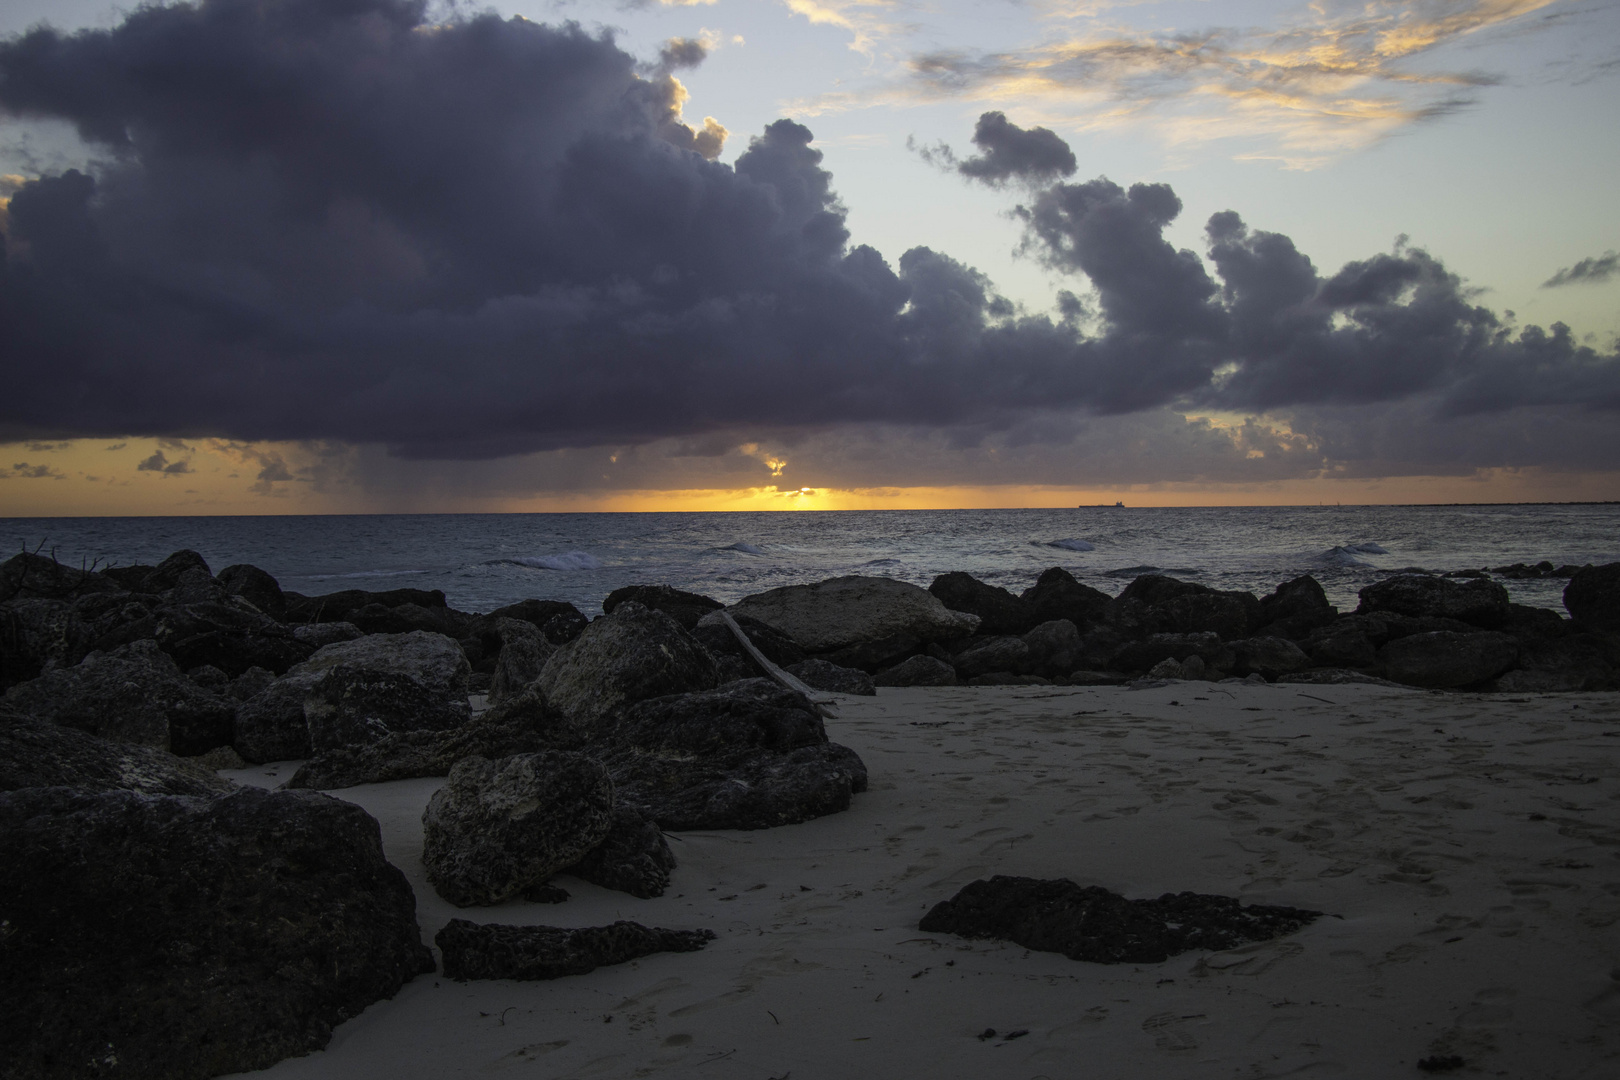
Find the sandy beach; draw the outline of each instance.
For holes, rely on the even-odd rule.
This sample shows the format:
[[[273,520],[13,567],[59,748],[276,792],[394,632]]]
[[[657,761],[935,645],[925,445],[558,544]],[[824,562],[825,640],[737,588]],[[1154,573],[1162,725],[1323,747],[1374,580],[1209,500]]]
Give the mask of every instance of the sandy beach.
[[[442,779],[412,780],[336,791],[379,819],[388,855],[414,885],[425,941],[452,919],[587,927],[622,919],[719,935],[703,953],[666,954],[551,982],[459,982],[425,975],[338,1029],[328,1049],[253,1076],[403,1079],[459,1076],[773,1078],[884,1076],[949,1078],[1419,1076],[1419,1060],[1461,1056],[1461,1074],[1566,1080],[1620,1075],[1620,694],[1489,696],[1374,687],[1175,683],[1148,689],[1043,687],[883,689],[876,698],[842,697],[827,734],[863,756],[873,783],[848,812],[773,831],[670,834],[679,865],[665,897],[643,901],[562,876],[570,901],[457,910],[434,894],[421,869],[421,810]],[[1156,965],[1095,965],[999,943],[920,933],[920,915],[970,881],[997,873],[1068,879],[1142,898],[1186,890],[1321,910],[1329,915],[1285,938],[1218,953],[1190,952]],[[286,762],[228,774],[271,787],[293,772]]]

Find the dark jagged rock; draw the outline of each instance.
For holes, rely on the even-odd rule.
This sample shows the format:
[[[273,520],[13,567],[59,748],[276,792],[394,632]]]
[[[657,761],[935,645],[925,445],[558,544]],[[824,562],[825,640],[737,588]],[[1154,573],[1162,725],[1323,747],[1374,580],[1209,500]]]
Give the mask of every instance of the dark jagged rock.
[[[1431,688],[1456,688],[1490,680],[1514,667],[1518,657],[1518,644],[1510,635],[1486,631],[1467,633],[1438,631],[1413,635],[1393,640],[1379,651],[1378,660],[1383,676],[1401,684]]]
[[[501,617],[494,620],[500,643],[500,649],[493,673],[488,695],[491,704],[522,693],[537,679],[556,648],[533,623],[523,620]]]
[[[265,614],[277,619],[285,619],[287,603],[277,580],[267,572],[251,564],[236,564],[223,569],[216,577],[219,583],[229,594],[241,597]]]
[[[1476,627],[1494,629],[1502,624],[1509,614],[1509,596],[1504,586],[1485,578],[1454,580],[1428,574],[1401,574],[1361,589],[1357,613],[1387,612],[1417,618],[1443,618],[1464,622]]]
[[[677,861],[657,824],[629,806],[617,806],[614,810],[609,832],[602,842],[565,872],[601,887],[624,892],[645,899],[663,895]]]
[[[203,665],[185,672],[186,677],[200,688],[219,695],[229,695],[232,679],[219,669],[210,665]]]
[[[622,709],[604,727],[601,740],[593,749],[610,769],[621,804],[634,806],[662,828],[672,830],[725,828],[756,829],[796,823],[847,809],[852,794],[866,790],[866,767],[851,750],[828,742],[822,722],[805,697],[762,679],[751,679],[710,691],[657,698]]]
[[[1234,898],[1185,892],[1134,901],[1097,886],[1083,887],[1065,879],[1046,880],[998,875],[970,883],[949,900],[936,904],[919,923],[924,932],[1012,941],[1029,949],[1062,953],[1071,959],[1100,963],[1157,963],[1189,950],[1223,950],[1292,933],[1320,917],[1320,912],[1281,906],[1243,905]]]
[[[1022,639],[1028,648],[1028,663],[1030,672],[1048,675],[1065,675],[1076,668],[1080,660],[1082,649],[1082,640],[1075,624],[1067,619],[1056,619],[1041,623],[1023,635]]]
[[[791,638],[765,623],[746,615],[734,616],[734,620],[748,637],[751,643],[772,663],[784,668],[807,659],[805,651]],[[726,656],[747,657],[746,652],[724,621],[715,614],[700,620],[692,635],[717,659]],[[755,670],[752,675],[763,674]]]
[[[954,666],[930,655],[917,655],[892,668],[877,674],[873,679],[874,686],[882,687],[953,686],[959,682]]]
[[[1493,686],[1496,690],[1515,693],[1530,692],[1597,691],[1620,689],[1620,651],[1612,640],[1598,634],[1573,634],[1564,637],[1521,640],[1518,668],[1502,674]]]
[[[239,703],[235,712],[231,745],[247,762],[258,763],[308,758],[313,752],[304,712],[304,701],[310,686],[309,681],[284,679],[272,682],[247,700]]]
[[[821,655],[817,658],[840,668],[855,669],[867,674],[872,674],[916,654],[924,645],[922,639],[910,633],[902,632],[878,639],[859,642]]]
[[[528,599],[495,610],[487,615],[487,620],[505,617],[527,621],[539,628],[552,644],[564,645],[578,637],[590,621],[569,602]]]
[[[861,669],[839,665],[824,659],[812,657],[784,669],[813,689],[827,692],[866,696],[875,695],[876,689],[871,676]]]
[[[1127,672],[1147,671],[1164,659],[1184,660],[1197,654],[1207,667],[1228,671],[1233,663],[1232,649],[1214,632],[1197,633],[1162,633],[1150,635],[1144,640],[1127,644],[1111,657],[1107,667]]]
[[[22,552],[0,563],[0,602],[22,599],[40,598],[61,600],[74,598],[86,593],[119,589],[118,583],[84,568],[75,568],[58,563],[55,559],[34,553]]]
[[[331,644],[355,640],[366,635],[352,623],[344,621],[301,624],[293,628],[293,636],[299,641],[317,650]]]
[[[231,742],[235,703],[226,697],[206,691],[185,677],[171,659],[150,641],[137,641],[107,654],[94,654],[75,667],[53,670],[7,691],[5,700],[12,708],[37,718],[114,739],[167,749],[188,757]]]
[[[1214,632],[1227,642],[1244,638],[1258,627],[1263,617],[1260,602],[1248,592],[1207,590],[1181,593],[1152,606],[1170,632],[1183,633]]]
[[[308,596],[284,590],[283,595],[287,606],[285,618],[288,623],[305,623],[350,621],[349,614],[371,605],[378,605],[387,610],[403,604],[412,604],[426,608],[443,608],[447,606],[443,591],[402,588],[384,591],[346,590],[315,596]]]
[[[423,815],[424,843],[422,859],[430,882],[443,898],[460,907],[498,903],[574,864],[607,837],[612,819],[614,788],[603,765],[576,752],[549,751],[516,755],[494,761],[480,757],[463,758],[450,771],[447,783],[433,795]]]
[[[60,788],[34,788],[0,795],[0,907],[6,919],[0,999],[0,1058],[7,1076],[57,1078],[115,1075],[140,1080],[192,1080],[258,1069],[326,1046],[334,1026],[397,992],[403,983],[434,968],[431,953],[421,942],[413,894],[403,874],[385,861],[377,823],[358,807],[317,794],[242,789],[210,799],[113,792],[87,793]]]
[[[928,588],[948,609],[980,616],[979,633],[989,635],[1020,635],[1034,627],[1038,620],[1030,602],[1002,588],[987,584],[964,572],[951,572],[936,577]],[[1052,606],[1058,603],[1055,597],[1058,586],[1050,586],[1042,595]]]
[[[682,931],[648,927],[624,920],[608,926],[570,929],[556,927],[479,924],[453,918],[434,938],[444,957],[445,975],[456,980],[486,979],[543,980],[588,973],[602,966],[614,965],[661,952],[687,952],[700,950],[716,936],[709,930]]]
[[[994,672],[1026,672],[1032,661],[1030,645],[1021,637],[1001,636],[979,640],[953,657],[953,664],[963,679],[971,679]]]
[[[180,550],[171,554],[144,576],[139,591],[162,593],[175,588],[188,573],[200,573],[203,577],[211,579],[212,573],[205,559],[199,553],[189,550]]]
[[[1292,641],[1276,637],[1256,637],[1232,643],[1234,660],[1230,670],[1233,675],[1242,676],[1258,673],[1269,681],[1276,681],[1280,676],[1308,669],[1312,666],[1312,659]]]
[[[1123,601],[1139,601],[1149,607],[1157,607],[1177,597],[1214,592],[1209,587],[1156,573],[1146,573],[1136,577],[1122,590],[1117,599]]]
[[[291,630],[274,619],[226,596],[224,602],[169,603],[165,600],[152,609],[134,608],[137,617],[109,628],[94,641],[94,648],[105,651],[136,640],[152,639],[184,669],[209,664],[234,677],[256,665],[280,674],[309,657],[314,649],[297,639]]]
[[[1612,563],[1599,566],[1586,566],[1574,573],[1563,593],[1563,601],[1572,618],[1586,630],[1611,632],[1620,631],[1620,563]]]
[[[1030,613],[1031,621],[1026,630],[1040,623],[1056,619],[1066,619],[1083,629],[1104,618],[1113,601],[1107,594],[1078,582],[1071,574],[1059,567],[1051,567],[1037,578],[1036,584],[1022,593],[1020,599]]]
[[[723,607],[720,602],[709,597],[677,589],[667,585],[632,585],[613,590],[603,601],[604,613],[610,614],[622,603],[628,601],[639,603],[652,610],[660,611],[670,616],[686,630],[691,631],[704,616]]]
[[[1272,593],[1260,598],[1260,603],[1263,619],[1268,624],[1301,619],[1332,618],[1338,610],[1330,604],[1320,583],[1312,576],[1307,574],[1279,584]]]
[[[81,616],[75,605],[65,600],[33,597],[0,604],[0,691],[37,677],[46,670],[72,666],[80,662],[88,652],[94,636],[93,628]]]
[[[711,655],[670,616],[627,601],[610,614],[593,622],[572,642],[559,648],[546,664],[536,684],[553,707],[587,726],[620,705],[669,694],[710,689],[717,684],[717,672]]]
[[[322,648],[306,662],[287,672],[288,683],[305,686],[304,715],[312,748],[317,751],[377,741],[391,732],[422,730],[453,730],[469,719],[468,690],[469,665],[458,643],[437,633],[415,632],[401,635],[372,635]]]
[[[559,748],[544,728],[531,722],[491,720],[487,712],[463,726],[449,731],[423,730],[392,732],[374,743],[325,750],[306,761],[284,785],[289,788],[336,789],[404,779],[448,775],[456,763],[471,756],[492,759]]]
[[[1503,632],[1508,633],[1524,641],[1562,638],[1574,631],[1573,623],[1553,610],[1514,603],[1509,605],[1507,616],[1497,629]]]
[[[974,633],[979,617],[949,610],[930,592],[912,584],[887,578],[847,576],[804,585],[784,586],[744,598],[730,609],[733,615],[749,615],[774,627],[814,653],[827,653],[862,642],[878,641],[904,633],[924,642],[950,640]]]
[[[235,785],[203,767],[156,748],[108,740],[74,729],[24,716],[0,706],[0,792],[32,787],[64,787],[82,791],[128,790],[152,794],[208,797],[233,789]]]

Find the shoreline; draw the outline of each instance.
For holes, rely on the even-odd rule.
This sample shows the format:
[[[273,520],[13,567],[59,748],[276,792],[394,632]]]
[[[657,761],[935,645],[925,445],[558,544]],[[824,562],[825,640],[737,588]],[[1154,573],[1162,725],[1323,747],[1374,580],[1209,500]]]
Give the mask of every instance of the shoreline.
[[[252,1075],[278,1078],[502,1075],[756,1077],[898,1074],[946,1077],[1108,1075],[1400,1075],[1428,1056],[1461,1055],[1472,1072],[1565,1080],[1608,1075],[1620,1058],[1619,829],[1610,822],[1620,791],[1620,693],[1464,694],[1369,686],[1171,684],[1145,689],[1037,686],[880,690],[877,698],[842,697],[827,732],[867,760],[873,784],[846,812],[768,831],[669,833],[679,863],[666,896],[642,901],[561,876],[569,902],[454,909],[427,886],[420,860],[420,811],[442,779],[408,780],[336,791],[380,820],[388,858],[411,879],[425,942],[449,919],[570,926],[599,925],[619,919],[719,934],[703,953],[664,954],[558,981],[464,983],[423,975],[337,1030],[328,1049]],[[1156,965],[1093,965],[1000,942],[966,941],[915,929],[922,912],[975,878],[997,873],[1066,878],[1140,897],[1191,889],[1330,913],[1293,935],[1219,953],[1187,953]],[[226,775],[274,785],[293,772],[285,762]]]

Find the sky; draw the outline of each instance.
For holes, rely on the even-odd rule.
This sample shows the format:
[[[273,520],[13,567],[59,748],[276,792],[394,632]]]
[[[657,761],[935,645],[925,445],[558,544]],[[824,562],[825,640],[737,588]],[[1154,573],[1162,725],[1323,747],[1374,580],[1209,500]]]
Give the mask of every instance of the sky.
[[[762,509],[1547,501],[1620,499],[1620,125],[1620,6],[1606,0],[1423,0],[1401,3],[1042,0],[509,0],[488,7],[434,0],[221,0],[114,7],[97,0],[6,0],[0,17],[0,516],[160,514]]]

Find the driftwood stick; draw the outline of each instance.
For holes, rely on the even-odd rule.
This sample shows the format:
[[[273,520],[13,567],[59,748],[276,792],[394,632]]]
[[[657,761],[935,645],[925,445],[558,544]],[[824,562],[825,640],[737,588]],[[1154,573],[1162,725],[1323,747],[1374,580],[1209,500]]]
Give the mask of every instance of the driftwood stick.
[[[829,698],[817,696],[818,692],[808,686],[796,677],[780,668],[766,657],[754,644],[729,612],[722,609],[718,612],[748,654],[766,673],[770,678],[787,688],[804,695],[824,718],[837,718],[832,708],[834,701]]]

